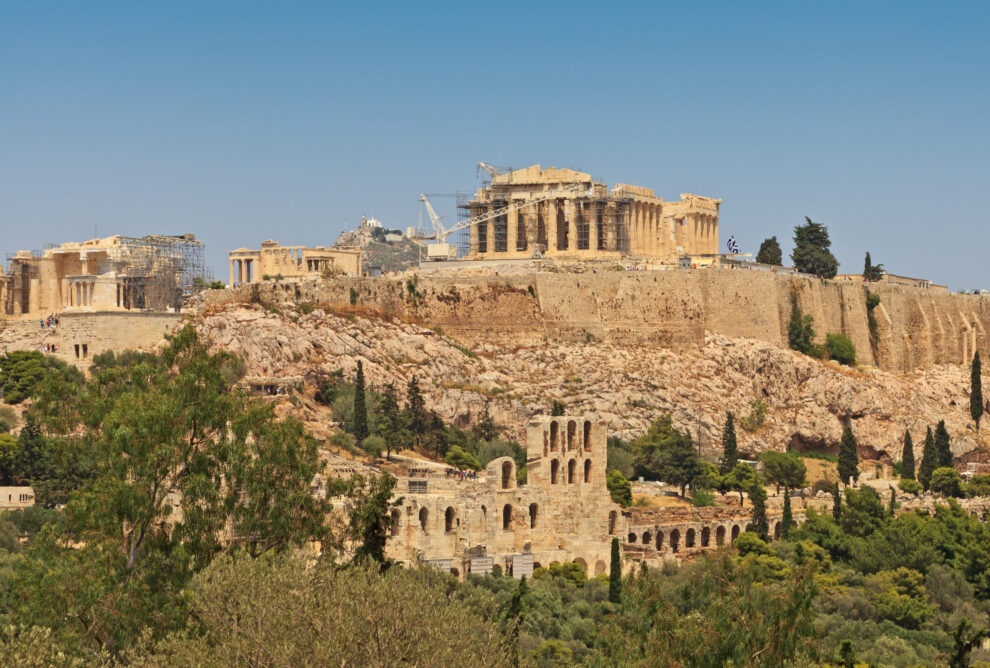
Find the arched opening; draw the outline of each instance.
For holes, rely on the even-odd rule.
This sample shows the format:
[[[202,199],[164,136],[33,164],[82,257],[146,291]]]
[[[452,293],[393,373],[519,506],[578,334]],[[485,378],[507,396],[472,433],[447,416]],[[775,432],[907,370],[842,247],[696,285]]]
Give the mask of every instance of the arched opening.
[[[547,431],[543,431],[543,436],[544,443],[543,450],[543,456],[546,457],[549,451],[549,440]]]
[[[567,431],[567,450],[573,450],[575,446],[574,442],[576,435],[576,422],[572,420],[568,422]]]
[[[658,552],[662,551],[664,538],[664,535],[662,531],[658,531],[656,538],[656,549]]]
[[[505,461],[502,465],[502,489],[509,489],[511,485],[512,475],[512,470],[513,466],[511,461]]]
[[[397,536],[399,532],[399,524],[401,517],[400,512],[397,508],[391,511],[390,517],[389,536]]]
[[[617,516],[617,512],[612,510],[609,514],[608,525],[608,534],[610,535],[614,534],[616,526]]]
[[[536,527],[538,512],[538,505],[535,503],[531,503],[529,507],[530,528],[534,528]]]
[[[637,542],[637,536],[634,532],[630,532],[627,537],[627,542],[631,544]]]
[[[591,429],[592,425],[590,420],[584,422],[583,444],[584,450],[591,450]]]
[[[695,545],[695,539],[696,533],[694,527],[687,530],[685,538],[685,548],[693,548]]]
[[[503,530],[509,530],[511,526],[512,516],[512,508],[510,504],[506,504],[503,509],[503,517],[502,521],[503,525]]]
[[[578,564],[582,569],[586,574],[588,570],[588,569],[586,561],[582,558],[579,557],[574,560],[573,563]]]
[[[460,570],[455,567],[451,567],[450,572],[450,573],[456,577],[459,577],[459,571]]]
[[[568,461],[567,480],[568,484],[572,484],[576,481],[574,480],[575,468],[575,461],[576,460],[572,459]]]
[[[731,532],[730,542],[734,542],[740,533],[740,529],[739,525],[733,525]]]
[[[726,531],[724,526],[718,526],[716,529],[716,546],[723,546],[725,542],[725,537]]]
[[[557,451],[558,447],[559,431],[559,427],[557,422],[553,421],[550,425],[550,452]]]
[[[782,522],[776,522],[774,528],[774,540],[780,540],[782,533]]]
[[[452,507],[448,507],[445,511],[445,519],[444,521],[445,533],[449,533],[453,531],[454,526],[455,512]]]
[[[670,532],[670,547],[672,552],[677,553],[679,549],[680,534],[678,529],[675,529]]]
[[[419,520],[421,528],[424,533],[427,533],[428,511],[426,507],[420,509],[419,514]]]
[[[710,543],[710,527],[704,527],[701,531],[701,547],[708,547]]]
[[[556,458],[551,461],[551,484],[557,484],[559,471],[559,462]]]
[[[591,459],[586,459],[584,463],[584,483],[590,483],[591,473]]]
[[[605,575],[606,570],[606,563],[602,560],[597,560],[595,567],[595,576]]]
[[[652,540],[652,536],[651,532],[647,531],[643,533],[642,540],[642,544],[648,546]]]

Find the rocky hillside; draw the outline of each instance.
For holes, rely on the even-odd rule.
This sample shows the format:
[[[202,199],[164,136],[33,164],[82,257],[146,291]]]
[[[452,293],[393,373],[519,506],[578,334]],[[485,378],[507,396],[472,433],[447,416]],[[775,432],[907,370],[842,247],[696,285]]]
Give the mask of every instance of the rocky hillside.
[[[333,246],[360,248],[363,252],[363,262],[365,266],[381,267],[384,272],[391,273],[400,273],[411,267],[418,266],[421,257],[422,247],[405,238],[397,241],[385,241],[383,235],[377,238],[370,233],[371,228],[363,227],[357,230],[343,231]]]
[[[380,386],[392,380],[401,385],[417,374],[431,404],[445,419],[464,426],[474,421],[486,402],[505,435],[521,439],[524,423],[534,414],[547,413],[553,398],[565,402],[570,412],[600,415],[614,432],[628,439],[642,433],[658,413],[671,412],[680,427],[690,429],[706,451],[717,451],[726,409],[746,417],[755,399],[767,404],[766,422],[752,432],[739,428],[740,449],[748,453],[787,448],[835,452],[844,420],[851,423],[865,454],[899,459],[903,431],[909,428],[919,449],[926,426],[945,418],[958,456],[990,445],[990,438],[973,430],[968,412],[969,369],[961,366],[938,366],[901,375],[872,368],[854,370],[815,360],[764,342],[710,335],[701,347],[675,350],[596,343],[579,343],[513,347],[490,344],[472,351],[437,331],[360,309],[302,314],[292,302],[266,307],[254,304],[213,307],[197,318],[199,331],[213,345],[244,356],[251,376],[306,376],[314,385],[319,375],[340,368],[351,374],[361,358],[369,383]],[[965,461],[980,456],[975,453],[961,458]]]

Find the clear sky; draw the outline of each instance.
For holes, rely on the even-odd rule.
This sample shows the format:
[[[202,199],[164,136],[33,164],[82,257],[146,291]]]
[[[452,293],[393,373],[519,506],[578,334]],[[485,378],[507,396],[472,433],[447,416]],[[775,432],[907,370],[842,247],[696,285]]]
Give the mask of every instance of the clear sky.
[[[733,233],[744,251],[755,252],[764,236],[776,235],[789,255],[793,228],[806,215],[829,226],[841,272],[861,273],[865,251],[890,271],[947,283],[953,288],[990,287],[986,260],[990,239],[986,200],[990,138],[990,2],[685,2],[669,3],[401,2],[30,2],[0,0],[0,253],[94,236],[195,233],[207,243],[208,260],[219,278],[226,278],[226,251],[272,238],[286,244],[327,245],[365,214],[397,229],[417,224],[420,193],[452,193],[477,188],[476,161],[519,168],[536,163],[584,170],[603,180],[649,186],[667,200],[691,192],[722,198],[721,245]],[[453,199],[436,199],[437,209],[454,220]]]

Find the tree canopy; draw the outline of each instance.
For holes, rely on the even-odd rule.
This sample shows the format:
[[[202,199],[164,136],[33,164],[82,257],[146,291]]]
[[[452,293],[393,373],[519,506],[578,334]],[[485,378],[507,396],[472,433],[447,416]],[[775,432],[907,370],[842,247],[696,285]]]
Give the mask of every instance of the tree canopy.
[[[666,414],[657,419],[649,428],[647,433],[633,441],[630,445],[636,456],[634,467],[635,475],[659,480],[680,487],[681,495],[685,495],[687,486],[703,479],[706,471],[688,433],[680,431],[674,426],[670,415]]]
[[[782,266],[782,251],[776,236],[774,236],[763,240],[758,251],[755,261],[764,264]]]
[[[834,278],[838,268],[838,262],[830,250],[831,244],[827,227],[818,223],[814,223],[809,217],[805,217],[806,224],[794,227],[794,249],[791,256],[795,269],[801,272],[816,275],[825,278]]]

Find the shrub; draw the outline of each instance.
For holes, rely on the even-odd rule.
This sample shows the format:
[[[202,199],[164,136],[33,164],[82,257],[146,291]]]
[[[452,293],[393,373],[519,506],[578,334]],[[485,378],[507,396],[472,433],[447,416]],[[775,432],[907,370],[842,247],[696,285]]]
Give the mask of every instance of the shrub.
[[[740,534],[732,544],[739,552],[740,556],[745,556],[749,554],[766,555],[771,555],[772,553],[768,545],[756,534],[750,531],[747,531]]]
[[[358,300],[358,293],[355,287],[351,287],[349,293],[349,300],[351,305],[356,305]]]
[[[455,445],[450,448],[443,460],[449,465],[462,470],[469,469],[477,471],[481,469],[481,465],[473,455],[463,450],[460,446]]]
[[[741,418],[740,423],[743,428],[747,431],[754,431],[764,424],[768,409],[768,405],[759,399],[749,402],[750,412],[747,416]]]
[[[830,494],[834,493],[835,481],[831,481],[826,479],[817,479],[812,485],[812,490],[815,495],[821,490]]]
[[[933,470],[930,485],[931,490],[944,496],[957,498],[963,496],[961,477],[955,469],[950,467],[944,467]]]
[[[0,406],[0,433],[8,433],[17,425],[17,415],[16,411],[8,406]]]
[[[363,451],[370,455],[377,457],[385,450],[386,446],[385,440],[381,437],[377,435],[370,435],[362,440],[360,446]]]
[[[965,485],[965,489],[967,497],[985,497],[990,496],[990,475],[983,474],[973,476],[970,482]]]
[[[692,490],[690,500],[693,506],[698,507],[705,507],[714,505],[715,501],[715,494],[704,490],[699,489],[697,490]]]
[[[826,337],[826,347],[829,357],[847,366],[855,366],[856,362],[856,356],[855,347],[849,338],[840,333],[829,333]]]
[[[915,480],[905,479],[901,479],[898,484],[899,489],[900,489],[906,493],[916,495],[922,491],[922,485]]]
[[[301,302],[299,305],[299,309],[304,315],[308,315],[314,311],[316,307],[312,303],[306,302]]]

